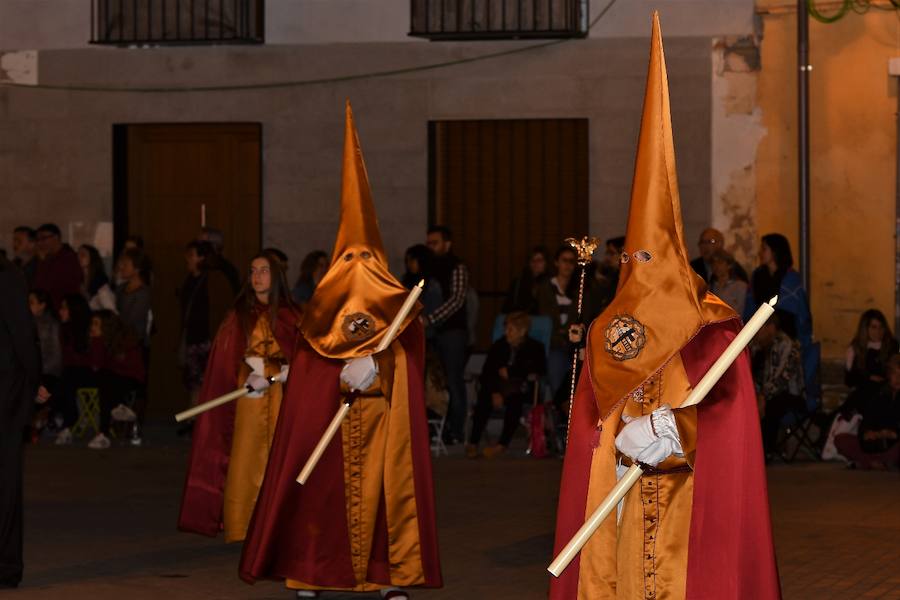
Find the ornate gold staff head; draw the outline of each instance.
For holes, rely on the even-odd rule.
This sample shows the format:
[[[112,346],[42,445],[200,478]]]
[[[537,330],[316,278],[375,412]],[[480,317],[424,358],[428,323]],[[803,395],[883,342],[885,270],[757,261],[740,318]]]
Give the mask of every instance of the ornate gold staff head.
[[[580,266],[584,267],[592,261],[592,255],[601,243],[600,239],[593,237],[585,236],[580,240],[573,238],[568,238],[564,241],[573,248],[577,255],[577,261]]]

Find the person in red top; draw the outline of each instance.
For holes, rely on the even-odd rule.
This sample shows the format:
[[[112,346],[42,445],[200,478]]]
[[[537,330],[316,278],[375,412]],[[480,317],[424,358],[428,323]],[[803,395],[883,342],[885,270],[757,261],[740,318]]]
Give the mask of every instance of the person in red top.
[[[52,223],[47,223],[40,226],[36,231],[36,239],[39,254],[41,258],[37,266],[31,288],[45,290],[50,294],[54,309],[58,309],[63,299],[66,295],[80,292],[83,276],[77,254],[69,245],[62,242],[60,228]]]
[[[112,409],[119,402],[130,392],[139,389],[145,381],[146,375],[141,346],[120,318],[113,311],[103,310],[95,313],[92,320],[90,332],[90,366],[97,374],[101,408],[100,421],[100,430],[87,446],[93,449],[104,449],[110,446],[108,435]]]

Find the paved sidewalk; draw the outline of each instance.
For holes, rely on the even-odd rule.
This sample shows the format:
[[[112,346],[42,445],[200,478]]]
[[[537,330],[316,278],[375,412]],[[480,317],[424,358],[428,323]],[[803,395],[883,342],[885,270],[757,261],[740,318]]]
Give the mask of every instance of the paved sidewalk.
[[[8,595],[17,599],[226,599],[288,599],[293,596],[278,583],[264,582],[249,587],[236,577],[240,547],[174,530],[189,445],[163,430],[143,448],[115,447],[106,451],[44,445],[28,447],[26,481],[26,579],[21,589]],[[781,577],[786,599],[900,598],[900,509],[900,476],[896,473],[867,473],[847,470],[836,464],[799,464],[769,468],[770,492]],[[524,600],[545,598],[560,467],[558,459],[537,461],[515,455],[492,461],[468,461],[455,455],[435,461],[440,537],[445,589],[415,592],[415,600],[449,600],[453,598]],[[327,600],[377,598],[373,596],[331,594]]]

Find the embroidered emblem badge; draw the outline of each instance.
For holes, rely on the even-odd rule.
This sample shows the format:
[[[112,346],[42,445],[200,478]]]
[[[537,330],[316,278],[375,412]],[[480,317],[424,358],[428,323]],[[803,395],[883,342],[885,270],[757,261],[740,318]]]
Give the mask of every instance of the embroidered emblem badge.
[[[637,357],[646,343],[646,335],[644,325],[631,316],[626,314],[615,316],[610,322],[605,331],[605,350],[617,361],[629,360]]]
[[[342,330],[346,339],[353,341],[363,340],[371,337],[374,333],[374,319],[367,314],[358,312],[345,316],[342,325]]]

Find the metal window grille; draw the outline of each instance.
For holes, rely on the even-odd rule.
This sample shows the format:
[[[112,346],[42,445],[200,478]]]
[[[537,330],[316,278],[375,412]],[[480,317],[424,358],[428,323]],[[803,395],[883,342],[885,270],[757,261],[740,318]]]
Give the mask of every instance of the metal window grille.
[[[583,37],[587,35],[589,12],[589,0],[411,0],[411,18],[410,35],[435,40],[458,40]]]
[[[91,0],[91,42],[97,44],[128,45],[136,44],[245,43],[262,43],[264,39],[264,0]]]

